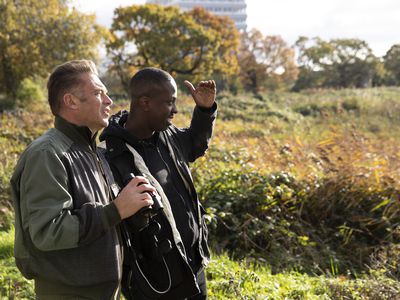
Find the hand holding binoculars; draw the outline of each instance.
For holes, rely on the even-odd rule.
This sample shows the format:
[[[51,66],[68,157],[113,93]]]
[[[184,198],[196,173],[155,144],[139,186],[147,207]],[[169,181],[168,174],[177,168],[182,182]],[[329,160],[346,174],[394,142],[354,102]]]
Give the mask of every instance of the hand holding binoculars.
[[[148,192],[153,200],[153,204],[151,206],[147,206],[140,209],[136,214],[129,218],[130,223],[140,230],[141,230],[148,225],[150,219],[161,212],[164,208],[161,200],[160,194],[152,192]],[[136,176],[132,173],[129,173],[124,179],[124,185],[128,184],[130,180],[131,180]]]

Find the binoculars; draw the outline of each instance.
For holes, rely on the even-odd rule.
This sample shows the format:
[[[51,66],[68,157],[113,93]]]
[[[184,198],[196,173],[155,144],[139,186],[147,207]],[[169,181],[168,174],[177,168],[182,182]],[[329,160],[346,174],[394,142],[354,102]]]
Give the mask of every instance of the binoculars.
[[[153,299],[158,298],[170,290],[172,281],[168,264],[165,259],[165,255],[173,249],[171,241],[164,237],[159,240],[157,236],[161,232],[161,227],[154,217],[163,211],[163,205],[161,201],[161,197],[156,193],[150,192],[153,202],[151,206],[144,207],[132,216],[122,222],[123,233],[125,237],[125,242],[128,247],[127,251],[132,255],[129,260],[131,263],[131,268],[128,273],[127,286],[131,295],[133,286],[138,286],[141,291]],[[152,272],[156,266],[158,270],[163,264],[165,271],[160,270],[157,273],[156,279],[160,273],[164,275],[166,279],[159,289],[159,284],[154,287],[154,275]],[[136,176],[130,172],[123,180],[124,187]],[[136,175],[142,175],[138,170]],[[129,228],[124,227],[128,224]],[[157,279],[155,282],[158,283]]]
[[[152,218],[158,214],[164,209],[163,205],[161,201],[161,196],[156,193],[150,191],[150,195],[153,201],[152,205],[141,208],[138,212],[129,218],[128,219],[128,223],[136,229],[140,231],[146,227],[149,223],[151,218]],[[129,173],[124,179],[124,184],[125,186],[136,176],[132,173]]]

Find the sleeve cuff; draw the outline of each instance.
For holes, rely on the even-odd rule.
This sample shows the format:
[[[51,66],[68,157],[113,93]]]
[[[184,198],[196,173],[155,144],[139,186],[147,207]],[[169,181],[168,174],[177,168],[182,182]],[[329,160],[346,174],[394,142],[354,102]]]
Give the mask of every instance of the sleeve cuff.
[[[121,221],[121,217],[118,211],[116,206],[115,206],[114,202],[112,202],[105,206],[104,205],[102,210],[101,212],[104,225],[105,223],[105,228],[107,229],[116,225],[120,223]]]
[[[196,106],[201,112],[212,114],[213,113],[217,110],[217,103],[218,102],[214,101],[214,104],[209,108],[204,107]]]

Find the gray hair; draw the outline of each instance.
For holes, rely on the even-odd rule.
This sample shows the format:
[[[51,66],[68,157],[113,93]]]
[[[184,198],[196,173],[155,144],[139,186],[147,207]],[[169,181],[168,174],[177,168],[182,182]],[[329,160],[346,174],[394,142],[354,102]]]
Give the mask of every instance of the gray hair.
[[[88,60],[73,60],[62,64],[56,67],[51,74],[47,83],[48,95],[48,101],[53,115],[58,115],[60,111],[62,98],[68,92],[77,87],[81,84],[81,80],[79,75],[86,73],[92,73],[98,75],[98,73],[95,65],[92,61]]]

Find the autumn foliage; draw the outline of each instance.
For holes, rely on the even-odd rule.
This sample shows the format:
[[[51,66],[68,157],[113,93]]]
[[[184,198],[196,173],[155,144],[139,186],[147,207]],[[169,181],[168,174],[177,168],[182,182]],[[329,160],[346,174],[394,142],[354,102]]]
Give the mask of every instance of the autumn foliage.
[[[22,80],[29,78],[33,79],[47,76],[56,65],[72,59],[82,58],[97,59],[97,46],[105,32],[103,28],[95,23],[95,15],[87,15],[68,7],[65,1],[52,0],[40,1],[27,0],[19,1],[6,0],[0,2],[0,94],[4,93],[15,102]]]
[[[240,51],[238,56],[240,68],[240,76],[245,89],[256,93],[267,90],[287,90],[291,88],[297,79],[298,71],[295,61],[295,53],[293,49],[287,45],[285,41],[279,36],[265,36],[259,31],[254,29],[249,32],[242,34]]]
[[[237,73],[238,67],[236,54],[239,43],[238,39],[239,35],[231,19],[214,16],[203,9],[196,9],[188,13],[182,12],[177,7],[167,7],[150,5],[136,5],[119,8],[115,11],[115,15],[111,29],[113,40],[106,46],[112,59],[110,71],[116,71],[125,86],[132,74],[139,68],[149,66],[161,68],[174,75],[183,75],[187,78],[205,78],[217,73],[227,76]]]
[[[110,85],[110,93],[124,95],[129,77],[139,69],[148,66],[159,67],[169,72],[177,78],[178,85],[184,78],[194,81],[213,77],[217,82],[220,90],[229,90],[233,92],[250,91],[256,96],[265,91],[290,90],[298,91],[315,88],[330,88],[365,87],[400,84],[398,63],[400,54],[399,45],[393,45],[382,58],[375,56],[367,43],[359,39],[340,39],[324,40],[318,37],[300,37],[294,45],[289,45],[281,36],[264,34],[255,29],[245,32],[238,32],[232,20],[227,17],[217,16],[201,8],[184,12],[175,7],[167,7],[151,4],[120,7],[115,10],[112,26],[109,30],[98,25],[94,16],[81,13],[68,1],[19,1],[5,0],[0,3],[0,98],[0,110],[15,107],[22,89],[21,82],[27,82],[43,86],[46,78],[54,66],[67,60],[83,58],[97,59],[99,44],[107,47],[107,73],[103,76]]]

